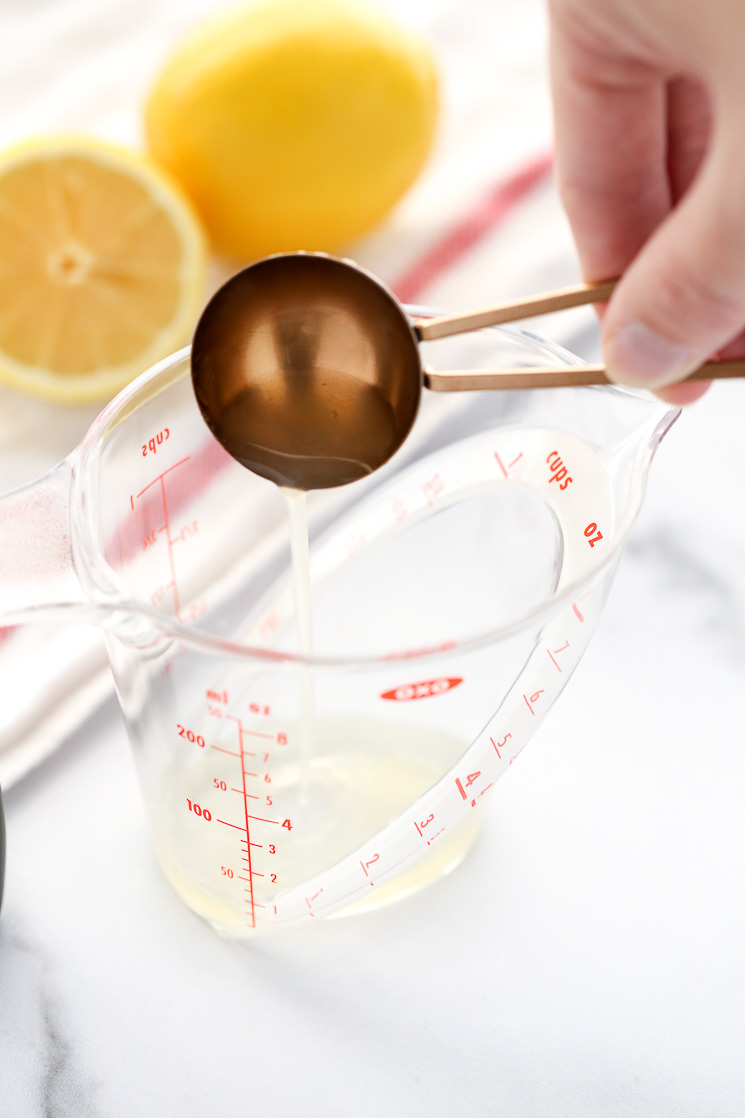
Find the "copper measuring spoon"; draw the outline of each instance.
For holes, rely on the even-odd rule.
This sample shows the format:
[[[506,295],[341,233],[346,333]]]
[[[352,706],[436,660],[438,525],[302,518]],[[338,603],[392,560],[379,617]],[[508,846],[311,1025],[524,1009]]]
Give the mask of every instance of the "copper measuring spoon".
[[[416,418],[423,386],[435,391],[553,387],[609,384],[602,365],[491,370],[432,371],[423,367],[418,343],[585,304],[606,302],[618,280],[588,283],[484,309],[411,323],[402,306],[378,279],[353,263],[322,254],[300,253],[271,256],[245,268],[220,288],[207,305],[197,325],[192,348],[192,377],[197,403],[210,430],[231,455],[254,472],[286,487],[303,490],[333,487],[355,481],[382,466],[404,442]],[[745,361],[722,361],[703,364],[688,380],[745,376]]]

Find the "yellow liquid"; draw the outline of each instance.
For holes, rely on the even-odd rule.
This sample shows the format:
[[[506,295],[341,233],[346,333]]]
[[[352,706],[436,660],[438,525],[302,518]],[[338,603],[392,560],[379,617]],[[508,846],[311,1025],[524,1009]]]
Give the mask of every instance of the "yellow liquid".
[[[271,927],[271,901],[280,893],[333,866],[393,820],[442,776],[463,753],[467,743],[449,735],[377,721],[349,718],[317,719],[314,726],[314,756],[303,774],[297,758],[274,770],[269,794],[258,778],[251,788],[261,788],[263,802],[248,801],[251,815],[280,821],[272,823],[249,818],[253,888],[249,878],[241,826],[244,814],[240,759],[207,749],[168,779],[168,797],[153,825],[156,852],[166,875],[186,904],[226,936],[242,938]],[[339,911],[338,916],[383,905],[411,894],[456,866],[464,857],[477,834],[479,809],[438,839],[428,852],[397,876],[373,890],[368,897]],[[283,829],[280,820],[291,819],[292,831]],[[200,817],[187,804],[200,805]],[[297,725],[289,728],[289,736],[299,733]],[[273,730],[262,721],[262,731]],[[260,779],[260,762],[254,763]]]
[[[258,385],[244,384],[215,417],[214,407],[208,410],[207,421],[221,444],[243,465],[280,486],[305,491],[348,484],[369,474],[391,455],[398,445],[397,421],[391,405],[378,387],[329,367],[311,379],[303,367],[294,376],[291,368],[276,373]]]
[[[300,651],[303,657],[311,657],[313,650],[313,618],[307,514],[307,495],[304,491],[293,489],[282,489],[288,508],[296,619]],[[310,793],[308,785],[308,773],[313,750],[313,743],[315,708],[312,672],[304,665],[300,668],[301,676],[300,767],[300,797],[302,802],[307,802]]]

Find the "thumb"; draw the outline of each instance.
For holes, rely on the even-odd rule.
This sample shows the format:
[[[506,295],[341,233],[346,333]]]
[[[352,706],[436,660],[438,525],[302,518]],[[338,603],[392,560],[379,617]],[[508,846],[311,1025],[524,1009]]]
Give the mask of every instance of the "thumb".
[[[745,210],[741,202],[745,193],[745,156],[738,150],[734,135],[727,141],[726,134],[718,136],[690,190],[649,239],[618,284],[603,319],[602,348],[610,380],[654,390],[681,380],[745,328]]]

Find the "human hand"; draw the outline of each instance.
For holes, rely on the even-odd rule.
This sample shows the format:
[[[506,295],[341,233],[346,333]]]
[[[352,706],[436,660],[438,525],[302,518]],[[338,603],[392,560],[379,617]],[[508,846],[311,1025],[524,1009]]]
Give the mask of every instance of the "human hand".
[[[603,315],[602,348],[609,375],[617,381],[653,389],[671,403],[690,403],[707,389],[702,382],[670,387],[711,356],[745,356],[745,146],[742,121],[745,114],[745,4],[740,0],[576,0],[549,0],[551,27],[551,61],[559,190],[573,231],[585,276],[594,280],[623,275]]]

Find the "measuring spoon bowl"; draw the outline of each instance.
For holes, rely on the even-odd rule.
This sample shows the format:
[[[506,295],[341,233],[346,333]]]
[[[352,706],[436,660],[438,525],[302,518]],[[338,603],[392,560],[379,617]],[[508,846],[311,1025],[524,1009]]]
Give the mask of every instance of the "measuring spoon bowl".
[[[324,255],[299,253],[273,256],[253,264],[230,279],[211,299],[197,324],[192,347],[192,378],[199,409],[214,436],[234,458],[256,473],[290,489],[309,490],[345,485],[378,470],[404,442],[414,422],[421,396],[422,376],[416,339],[409,318],[385,287],[360,268]]]

